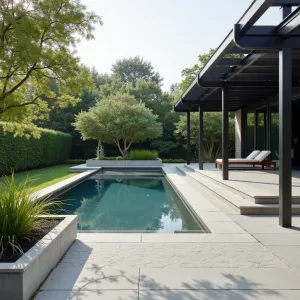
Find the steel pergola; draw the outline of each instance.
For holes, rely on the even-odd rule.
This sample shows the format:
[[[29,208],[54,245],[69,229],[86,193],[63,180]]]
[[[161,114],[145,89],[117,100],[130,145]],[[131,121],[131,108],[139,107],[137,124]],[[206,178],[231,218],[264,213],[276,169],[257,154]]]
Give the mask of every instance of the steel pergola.
[[[203,170],[203,111],[222,111],[222,154],[223,164],[222,175],[224,180],[229,179],[228,168],[228,112],[246,108],[256,108],[275,101],[279,102],[279,159],[280,163],[279,178],[279,213],[280,225],[286,227],[291,226],[292,209],[291,202],[292,197],[291,188],[291,143],[292,137],[291,116],[292,100],[300,96],[300,0],[255,0],[250,6],[223,41],[205,67],[201,70],[188,88],[174,106],[174,110],[178,112],[187,112],[187,163],[190,163],[190,117],[190,112],[199,112],[199,168]],[[271,6],[281,7],[282,20],[277,26],[260,26],[255,24]]]

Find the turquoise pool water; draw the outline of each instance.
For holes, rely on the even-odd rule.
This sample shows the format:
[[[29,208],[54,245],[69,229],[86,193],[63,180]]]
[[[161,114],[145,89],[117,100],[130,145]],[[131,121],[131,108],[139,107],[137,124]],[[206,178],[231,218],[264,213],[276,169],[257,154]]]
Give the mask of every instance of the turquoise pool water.
[[[199,223],[191,214],[181,200],[164,177],[160,177],[138,178],[121,178],[99,179],[89,179],[71,189],[58,197],[65,201],[63,210],[55,213],[64,214],[74,214],[78,215],[78,230],[93,231],[138,231],[161,232],[199,231],[203,232],[204,230]]]

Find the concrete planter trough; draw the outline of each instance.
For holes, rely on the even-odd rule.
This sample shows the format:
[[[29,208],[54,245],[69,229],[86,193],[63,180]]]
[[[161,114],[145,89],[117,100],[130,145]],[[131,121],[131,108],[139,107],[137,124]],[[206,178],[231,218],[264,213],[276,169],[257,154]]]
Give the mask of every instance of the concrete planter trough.
[[[86,167],[110,167],[131,168],[158,168],[162,166],[162,162],[161,159],[151,160],[102,160],[90,159],[86,161]]]
[[[63,220],[43,238],[21,257],[16,262],[10,263],[0,263],[0,300],[28,300],[34,293],[45,279],[49,273],[56,265],[77,237],[77,216],[62,216],[58,215],[57,218],[62,218]]]

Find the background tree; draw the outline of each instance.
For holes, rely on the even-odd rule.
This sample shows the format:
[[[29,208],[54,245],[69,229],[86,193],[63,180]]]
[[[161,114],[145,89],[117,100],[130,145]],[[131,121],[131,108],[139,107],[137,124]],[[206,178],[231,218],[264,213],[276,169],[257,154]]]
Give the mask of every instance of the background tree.
[[[222,131],[222,114],[214,112],[205,112],[203,121],[204,125],[203,132],[204,130],[204,146],[205,156],[204,158],[206,162],[211,162],[220,156],[221,149]],[[191,144],[193,147],[194,155],[197,156],[198,146],[198,131],[199,115],[196,113],[191,113]],[[234,118],[231,116],[229,119],[229,150],[234,150],[235,128]],[[176,125],[176,133],[185,138],[186,140],[186,116],[182,115],[179,121]]]
[[[163,80],[160,76],[158,72],[155,72],[153,67],[150,62],[146,61],[142,58],[138,56],[134,56],[136,57],[131,57],[118,60],[114,63],[111,70],[113,75],[121,78],[122,82],[127,83],[131,83],[135,87],[136,80],[140,78],[145,81],[152,80],[161,86]]]
[[[1,21],[0,30],[0,120],[16,122],[8,125],[4,129],[14,131],[21,136],[24,132],[22,125],[29,125],[32,130],[36,128],[33,122],[38,119],[45,119],[48,115],[50,110],[56,107],[64,107],[78,103],[79,99],[76,95],[81,93],[84,88],[89,88],[93,86],[88,70],[79,64],[79,58],[74,55],[74,51],[79,40],[79,36],[85,39],[92,39],[95,24],[102,24],[101,18],[92,12],[87,11],[86,7],[78,1],[66,0],[45,0],[41,1],[29,0],[0,0]],[[56,93],[50,87],[54,80],[56,84]]]
[[[180,83],[180,87],[182,91],[185,91],[193,81],[197,75],[200,70],[205,66],[214,53],[215,53],[216,49],[210,49],[208,53],[202,54],[198,56],[198,63],[191,67],[186,69],[182,70],[181,74],[183,78],[182,82]]]
[[[151,110],[145,107],[143,103],[137,101],[132,95],[118,93],[96,103],[94,107],[90,108],[88,112],[82,112],[77,115],[74,125],[76,129],[81,133],[83,139],[95,139],[110,144],[114,143],[118,148],[124,158],[128,157],[128,151],[133,142],[145,141],[160,136],[162,131],[161,124],[157,122],[157,116],[152,114]]]

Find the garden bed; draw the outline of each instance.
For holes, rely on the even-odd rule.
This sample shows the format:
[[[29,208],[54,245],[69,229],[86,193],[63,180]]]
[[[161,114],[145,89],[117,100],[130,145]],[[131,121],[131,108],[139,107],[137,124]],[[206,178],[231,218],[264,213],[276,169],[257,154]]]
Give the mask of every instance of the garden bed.
[[[52,222],[52,227],[48,226],[48,233],[36,232],[32,238],[30,243],[27,244],[24,250],[29,249],[25,254],[16,259],[11,253],[6,254],[5,261],[0,263],[0,280],[1,300],[28,300],[33,294],[49,273],[56,265],[71,245],[76,238],[77,234],[77,216],[55,216],[56,222]]]
[[[58,225],[63,219],[55,218],[50,221],[45,223],[42,228],[39,229],[35,231],[29,236],[25,238],[18,240],[18,243],[20,247],[23,251],[25,253],[29,250],[37,243],[46,235]],[[22,255],[19,253],[13,252],[12,248],[10,246],[3,254],[1,258],[0,259],[0,263],[13,262],[17,261]]]

